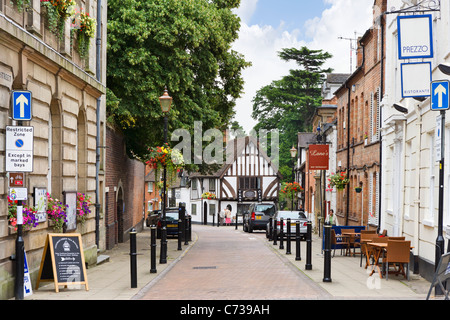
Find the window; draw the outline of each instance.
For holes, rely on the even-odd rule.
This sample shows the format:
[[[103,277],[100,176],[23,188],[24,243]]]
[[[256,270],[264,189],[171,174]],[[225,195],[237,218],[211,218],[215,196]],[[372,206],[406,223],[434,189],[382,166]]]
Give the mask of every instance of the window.
[[[197,179],[193,179],[192,182],[192,190],[197,190]]]
[[[239,188],[242,189],[260,189],[260,178],[258,177],[241,177],[239,180]]]
[[[197,204],[191,204],[191,215],[197,215]]]
[[[209,215],[215,215],[216,213],[216,205],[214,204],[209,204]]]
[[[215,192],[216,188],[215,187],[215,179],[211,179],[213,178],[209,179],[209,191],[211,192]]]
[[[148,191],[147,189],[148,193],[154,192],[153,191],[153,182],[148,182]]]

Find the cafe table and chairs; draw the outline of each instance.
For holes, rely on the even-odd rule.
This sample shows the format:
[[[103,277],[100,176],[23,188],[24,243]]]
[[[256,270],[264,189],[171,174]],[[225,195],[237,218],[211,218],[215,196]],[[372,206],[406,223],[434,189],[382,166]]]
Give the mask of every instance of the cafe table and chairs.
[[[361,251],[360,268],[362,265],[363,256],[365,256],[366,261],[365,270],[370,264],[370,258],[372,255],[372,250],[369,244],[372,240],[373,238],[377,238],[379,237],[377,233],[363,233],[362,231],[360,238]]]

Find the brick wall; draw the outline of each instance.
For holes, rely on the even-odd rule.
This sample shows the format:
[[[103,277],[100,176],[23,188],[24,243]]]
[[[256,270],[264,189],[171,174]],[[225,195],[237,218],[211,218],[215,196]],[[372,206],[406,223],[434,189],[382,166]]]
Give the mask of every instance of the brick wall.
[[[129,240],[129,232],[131,228],[135,227],[138,231],[142,229],[143,210],[144,200],[144,183],[145,165],[141,162],[134,159],[130,159],[127,155],[123,135],[110,127],[107,127],[106,134],[106,142],[107,146],[106,153],[106,187],[105,202],[106,200],[105,213],[106,245],[107,250],[113,248],[115,244]]]

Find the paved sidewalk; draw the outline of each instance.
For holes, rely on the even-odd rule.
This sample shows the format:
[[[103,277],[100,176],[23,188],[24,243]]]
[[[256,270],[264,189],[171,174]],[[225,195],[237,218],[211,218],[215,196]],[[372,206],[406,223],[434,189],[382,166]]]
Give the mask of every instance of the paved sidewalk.
[[[144,287],[150,282],[155,281],[166,272],[170,270],[174,265],[189,249],[195,243],[197,235],[192,231],[192,239],[187,246],[182,240],[182,250],[178,251],[178,242],[177,238],[168,238],[167,264],[159,264],[160,248],[161,239],[156,239],[156,265],[157,273],[150,273],[150,256],[151,252],[150,239],[150,228],[144,227],[143,231],[137,234],[137,288],[131,288],[130,246],[130,242],[118,244],[115,248],[102,254],[109,256],[109,261],[87,269],[87,275],[89,290],[86,292],[84,284],[76,288],[66,288],[63,286],[59,286],[59,293],[56,293],[54,283],[47,282],[43,282],[37,290],[33,286],[33,294],[25,298],[25,300],[130,300]]]
[[[192,240],[187,246],[182,241],[182,251],[178,250],[178,239],[168,239],[168,255],[167,264],[159,264],[159,253],[160,239],[157,240],[157,256],[156,263],[157,273],[150,274],[150,229],[146,228],[141,232],[137,234],[137,255],[138,288],[131,289],[130,268],[129,242],[120,244],[113,249],[104,253],[110,257],[109,261],[92,268],[87,269],[89,291],[85,290],[84,286],[77,288],[65,288],[60,285],[60,293],[55,293],[54,283],[42,283],[39,289],[33,288],[33,294],[24,300],[131,300],[144,288],[156,282],[189,252],[190,248],[196,244],[197,239],[196,228],[217,228],[217,227],[193,225]],[[301,241],[301,261],[296,261],[295,242],[292,242],[291,255],[286,255],[286,241],[284,245],[284,250],[279,249],[279,241],[276,246],[265,238],[265,234],[256,232],[252,234],[245,233],[239,227],[241,233],[254,237],[270,248],[282,259],[296,267],[318,285],[327,291],[335,299],[349,300],[354,299],[425,300],[431,283],[416,275],[410,273],[410,281],[391,276],[388,281],[384,278],[380,279],[377,273],[369,277],[368,271],[364,267],[360,267],[360,256],[350,257],[340,255],[340,251],[336,250],[336,255],[331,260],[331,283],[323,282],[323,273],[324,259],[321,253],[321,240],[317,235],[313,235],[312,250],[312,270],[305,270],[306,256],[306,242]],[[234,227],[224,227],[231,231],[236,232]],[[430,299],[434,299],[434,289]]]

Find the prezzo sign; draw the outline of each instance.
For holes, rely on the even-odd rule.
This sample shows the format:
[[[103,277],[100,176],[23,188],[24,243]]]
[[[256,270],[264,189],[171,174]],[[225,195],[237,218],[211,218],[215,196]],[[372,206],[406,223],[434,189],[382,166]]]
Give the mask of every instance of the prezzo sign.
[[[433,58],[433,47],[432,24],[432,15],[413,15],[411,16],[400,16],[397,18],[398,36],[398,47],[399,59],[429,58]]]

